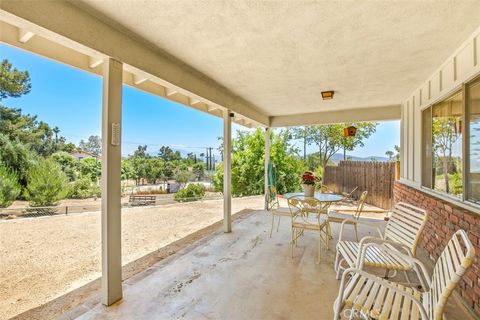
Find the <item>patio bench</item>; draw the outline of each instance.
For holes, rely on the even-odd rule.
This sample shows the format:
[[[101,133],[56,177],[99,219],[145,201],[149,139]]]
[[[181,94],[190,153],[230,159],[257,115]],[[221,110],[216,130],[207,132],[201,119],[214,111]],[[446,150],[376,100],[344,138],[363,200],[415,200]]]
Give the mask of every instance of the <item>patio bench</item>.
[[[152,195],[130,195],[129,200],[129,204],[132,206],[137,206],[154,205],[156,201],[156,196]]]

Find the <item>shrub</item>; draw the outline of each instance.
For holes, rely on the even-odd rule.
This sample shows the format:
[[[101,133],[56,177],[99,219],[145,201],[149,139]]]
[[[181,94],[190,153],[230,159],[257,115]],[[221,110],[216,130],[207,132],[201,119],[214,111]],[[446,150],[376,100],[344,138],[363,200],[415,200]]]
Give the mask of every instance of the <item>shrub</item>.
[[[42,160],[36,165],[29,170],[27,178],[26,198],[30,201],[30,206],[51,206],[56,204],[60,200],[66,197],[69,192],[69,187],[65,173],[62,172],[59,165],[52,159],[45,160]]]
[[[183,189],[182,189],[175,194],[174,198],[176,201],[183,202],[195,201],[201,199],[205,194],[205,189],[204,185],[200,184],[189,184],[188,186]]]
[[[100,196],[100,190],[99,186],[95,183],[94,184],[89,176],[84,176],[77,180],[72,183],[70,192],[69,197],[79,199],[83,199],[88,198],[94,196]]]
[[[8,169],[4,166],[0,165],[0,207],[7,207],[11,205],[15,199],[19,196],[21,189],[20,185],[18,181],[18,176],[12,171]]]

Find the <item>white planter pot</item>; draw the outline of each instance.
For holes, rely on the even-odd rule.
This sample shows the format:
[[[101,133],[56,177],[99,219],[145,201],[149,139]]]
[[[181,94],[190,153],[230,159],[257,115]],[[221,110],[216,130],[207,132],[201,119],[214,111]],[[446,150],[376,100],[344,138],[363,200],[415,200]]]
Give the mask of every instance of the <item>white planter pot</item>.
[[[312,185],[302,184],[303,189],[305,197],[313,197],[315,192],[315,185]]]

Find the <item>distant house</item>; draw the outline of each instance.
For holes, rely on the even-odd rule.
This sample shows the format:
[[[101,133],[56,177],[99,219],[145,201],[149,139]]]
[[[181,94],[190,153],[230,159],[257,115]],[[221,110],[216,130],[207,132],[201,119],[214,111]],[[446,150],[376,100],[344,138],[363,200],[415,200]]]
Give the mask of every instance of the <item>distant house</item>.
[[[88,152],[81,150],[74,150],[71,154],[76,160],[80,160],[86,158],[94,158],[96,157],[92,154]]]

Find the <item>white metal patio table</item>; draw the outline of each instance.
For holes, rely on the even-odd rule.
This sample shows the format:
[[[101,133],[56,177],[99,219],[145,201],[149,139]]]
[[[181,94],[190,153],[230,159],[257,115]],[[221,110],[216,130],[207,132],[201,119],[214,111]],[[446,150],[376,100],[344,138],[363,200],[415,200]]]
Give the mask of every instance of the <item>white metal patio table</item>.
[[[296,197],[300,199],[303,199],[314,198],[320,201],[321,202],[325,202],[332,203],[341,201],[344,197],[341,195],[336,194],[326,193],[315,192],[314,196],[312,197],[306,197],[303,192],[298,192],[294,193],[287,193],[282,196],[287,199],[292,197]]]
[[[309,197],[305,196],[303,192],[297,192],[295,193],[287,193],[282,196],[287,199],[288,199],[292,197],[295,197],[302,200],[306,199],[313,198],[323,203],[324,203],[328,204],[325,206],[326,212],[328,215],[328,208],[332,203],[339,202],[344,198],[342,195],[327,193],[315,192],[313,197]],[[331,230],[330,226],[328,223],[327,232],[327,239],[332,239]],[[327,242],[327,249],[328,247],[328,240]]]

